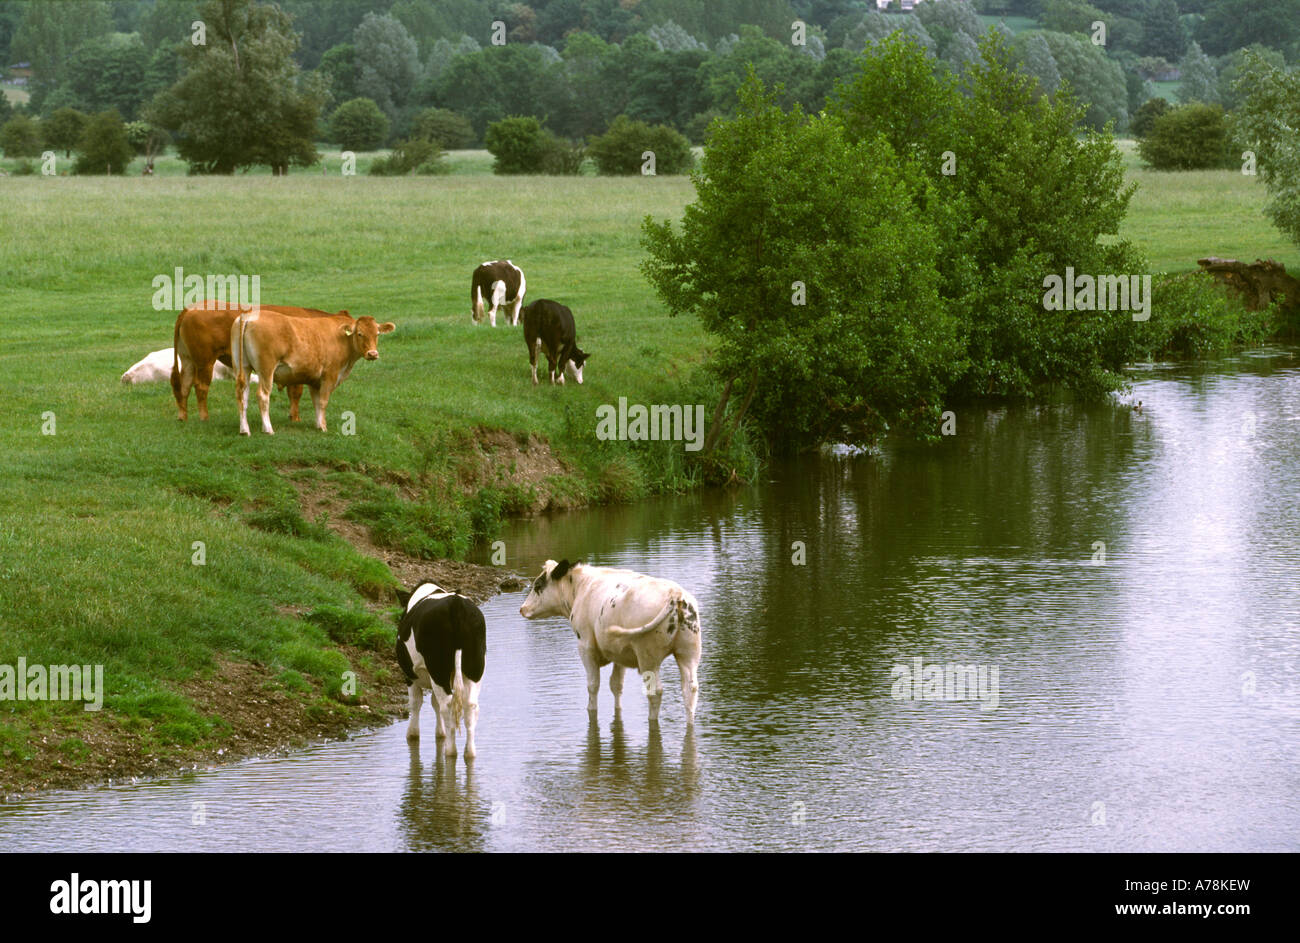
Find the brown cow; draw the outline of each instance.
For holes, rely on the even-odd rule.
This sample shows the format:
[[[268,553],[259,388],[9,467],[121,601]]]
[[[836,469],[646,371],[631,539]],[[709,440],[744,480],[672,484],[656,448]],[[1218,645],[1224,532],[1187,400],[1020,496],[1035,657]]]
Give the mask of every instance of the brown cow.
[[[188,415],[188,400],[191,387],[195,388],[200,420],[208,420],[207,396],[215,365],[218,361],[230,367],[231,327],[241,311],[249,310],[248,306],[209,300],[197,305],[186,307],[177,318],[174,331],[174,354],[171,382],[178,409],[178,419],[184,421]],[[302,317],[334,316],[317,309],[267,305],[265,309]],[[288,389],[291,421],[299,421],[299,402],[302,392],[302,385],[290,385]]]
[[[325,411],[330,395],[347,376],[358,359],[378,360],[377,335],[395,330],[392,322],[380,324],[367,315],[355,320],[345,312],[318,318],[306,318],[287,315],[262,306],[240,314],[232,328],[230,354],[236,377],[236,391],[240,417],[240,435],[250,434],[246,413],[249,374],[254,371],[260,376],[258,399],[264,433],[274,434],[269,418],[270,381],[280,385],[300,384],[310,387],[319,430],[326,431]]]

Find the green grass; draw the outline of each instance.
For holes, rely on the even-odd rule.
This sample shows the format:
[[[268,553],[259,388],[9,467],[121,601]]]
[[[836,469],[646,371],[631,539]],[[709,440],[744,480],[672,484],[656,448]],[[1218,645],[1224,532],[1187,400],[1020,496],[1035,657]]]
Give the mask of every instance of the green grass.
[[[536,488],[501,478],[463,487],[478,429],[545,437],[574,474],[541,484],[572,502],[621,500],[698,485],[702,472],[677,446],[601,442],[594,438],[595,407],[624,397],[640,403],[714,403],[715,390],[704,375],[705,337],[694,318],[670,319],[638,271],[640,219],[677,217],[694,194],[688,178],[497,178],[482,151],[454,153],[454,175],[395,179],[299,172],[281,180],[262,174],[197,179],[169,160],[156,178],[10,177],[0,183],[0,268],[7,310],[0,362],[5,408],[0,414],[0,664],[104,664],[107,690],[104,716],[147,734],[146,749],[181,748],[222,736],[221,721],[198,714],[176,686],[214,666],[217,656],[266,664],[285,689],[313,698],[311,683],[337,699],[346,659],[333,646],[345,642],[383,656],[392,629],[366,607],[392,583],[386,568],[302,514],[290,478],[331,484],[347,504],[347,518],[372,528],[372,538],[416,554],[464,553],[472,538],[491,539],[501,517],[529,504]],[[370,315],[398,326],[380,342],[381,360],[359,364],[329,404],[330,433],[287,423],[284,395],[273,397],[274,436],[238,437],[232,383],[213,385],[210,422],[178,423],[167,384],[123,387],[117,377],[146,352],[171,345],[175,312],[152,309],[152,279],[178,266],[190,273],[257,273],[264,300]],[[1155,270],[1192,270],[1199,255],[1270,256],[1300,270],[1300,256],[1262,216],[1263,187],[1230,171],[1166,175],[1139,169],[1126,143],[1129,175],[1140,184],[1123,234],[1144,246]],[[582,347],[592,354],[584,386],[531,386],[521,330],[470,325],[468,275],[478,262],[504,255],[525,267],[531,299],[550,297],[574,308]],[[22,761],[29,737],[62,725],[70,759],[82,754],[77,726],[96,722],[74,705],[0,703],[0,764]],[[731,458],[747,471],[756,468],[750,444],[738,440]],[[340,434],[344,410],[355,415],[356,435]],[[206,564],[193,565],[194,541],[205,544]],[[56,435],[41,434],[46,414],[54,416]]]
[[[391,637],[360,608],[392,582],[385,568],[301,514],[286,469],[315,466],[354,501],[361,523],[387,526],[413,550],[465,552],[471,536],[490,537],[502,516],[525,505],[533,492],[507,482],[467,492],[458,486],[463,454],[481,427],[546,438],[576,473],[554,487],[575,501],[622,500],[692,484],[695,471],[665,453],[681,444],[596,441],[595,407],[625,397],[643,403],[707,401],[701,330],[693,319],[668,319],[639,274],[638,224],[643,215],[678,216],[693,192],[688,178],[577,179],[499,178],[488,175],[390,179],[292,177],[8,178],[0,205],[0,261],[9,312],[0,359],[7,405],[0,418],[0,508],[0,663],[104,664],[108,711],[146,719],[166,693],[153,734],[173,743],[201,742],[214,728],[166,692],[214,664],[214,652],[312,678],[333,693],[346,662],[329,647],[340,640],[379,650]],[[175,312],[152,309],[152,279],[179,266],[192,273],[258,273],[263,299],[369,315],[398,324],[380,343],[381,360],[360,363],[329,404],[330,433],[288,423],[282,394],[273,399],[274,435],[238,434],[232,383],[213,384],[210,422],[177,423],[169,385],[121,386],[120,373],[148,351],[171,345]],[[530,298],[555,297],[575,310],[581,344],[592,356],[584,386],[532,386],[521,329],[470,324],[467,278],[476,263],[508,255],[526,268]],[[26,726],[35,716],[9,702],[4,722]],[[450,535],[447,545],[426,543],[435,517]],[[355,414],[356,435],[341,435],[342,411]],[[206,565],[192,565],[195,540],[205,543]],[[56,435],[41,435],[45,415],[52,413]]]
[[[5,84],[0,86],[0,90],[9,100],[12,105],[26,104],[30,99],[30,93],[26,88]]]
[[[1165,172],[1142,168],[1134,141],[1119,141],[1129,179],[1139,184],[1120,234],[1145,248],[1153,271],[1197,271],[1197,259],[1211,255],[1252,261],[1257,258],[1271,258],[1287,266],[1290,272],[1300,272],[1300,248],[1288,240],[1261,211],[1267,197],[1264,186],[1257,176],[1247,176],[1232,170]]]

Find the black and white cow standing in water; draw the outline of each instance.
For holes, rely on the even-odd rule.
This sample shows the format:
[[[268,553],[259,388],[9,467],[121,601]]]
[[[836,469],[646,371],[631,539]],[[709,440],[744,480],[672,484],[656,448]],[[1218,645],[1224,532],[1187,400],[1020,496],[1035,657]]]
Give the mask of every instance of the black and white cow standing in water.
[[[564,384],[566,372],[580,385],[583,381],[583,366],[590,355],[577,348],[575,322],[571,311],[568,307],[547,299],[539,299],[523,309],[523,317],[525,340],[528,348],[533,384],[537,386],[537,355],[540,350],[547,358],[551,383]]]
[[[472,320],[475,325],[483,321],[485,298],[490,305],[489,315],[491,326],[495,327],[497,308],[504,304],[513,306],[510,322],[513,327],[519,323],[520,310],[526,290],[526,280],[523,272],[509,260],[483,262],[473,272],[471,288]]]
[[[431,689],[438,718],[437,738],[445,739],[444,752],[447,757],[456,757],[455,732],[462,722],[466,730],[465,757],[470,760],[476,755],[475,742],[479,691],[485,665],[486,641],[485,619],[477,606],[466,597],[445,591],[427,580],[410,593],[399,591],[397,596],[406,608],[398,624],[396,657],[408,684],[410,717],[407,733],[409,739],[419,739],[419,714],[426,688]]]
[[[596,713],[600,667],[613,662],[609,688],[614,696],[616,713],[620,708],[624,670],[631,667],[638,672],[649,701],[649,721],[657,724],[663,688],[659,678],[660,664],[671,653],[679,668],[687,724],[693,723],[698,691],[697,670],[701,653],[701,626],[695,597],[673,581],[621,569],[547,560],[542,573],[536,578],[519,612],[524,618],[535,619],[550,616],[567,616],[577,637],[580,657],[587,672],[588,711]]]

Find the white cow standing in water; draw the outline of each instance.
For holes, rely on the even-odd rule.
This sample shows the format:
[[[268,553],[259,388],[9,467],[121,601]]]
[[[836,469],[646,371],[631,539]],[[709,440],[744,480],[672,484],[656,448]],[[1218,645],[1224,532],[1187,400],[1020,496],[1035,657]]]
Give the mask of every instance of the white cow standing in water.
[[[596,713],[600,667],[614,663],[609,685],[619,711],[625,668],[633,668],[639,672],[648,698],[650,722],[657,723],[663,688],[658,675],[662,661],[671,653],[679,666],[687,723],[693,723],[698,691],[697,670],[701,654],[701,629],[696,598],[675,582],[622,569],[548,560],[519,611],[524,618],[533,619],[551,616],[567,616],[577,636],[580,656],[587,673],[588,711]]]

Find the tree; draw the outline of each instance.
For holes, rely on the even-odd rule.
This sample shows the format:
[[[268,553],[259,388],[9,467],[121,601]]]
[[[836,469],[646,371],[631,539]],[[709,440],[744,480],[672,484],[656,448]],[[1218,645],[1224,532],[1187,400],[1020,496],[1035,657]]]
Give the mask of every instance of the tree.
[[[946,59],[949,47],[961,33],[974,41],[982,36],[984,29],[974,8],[965,0],[928,0],[916,6],[914,16],[935,41],[937,56]]]
[[[1219,102],[1217,71],[1212,61],[1203,52],[1199,44],[1193,41],[1186,56],[1181,63],[1181,83],[1178,93],[1179,101],[1184,103],[1195,102],[1214,104]]]
[[[736,118],[717,124],[696,180],[696,201],[686,208],[678,231],[671,222],[644,221],[642,241],[649,255],[641,267],[672,315],[695,313],[712,339],[709,365],[724,387],[703,445],[706,455],[723,442],[751,412],[775,449],[795,450],[827,441],[869,443],[891,426],[924,427],[934,420],[957,347],[954,325],[938,295],[938,233],[913,202],[918,180],[882,138],[852,142],[837,117],[804,114],[798,105],[788,112],[751,74],[740,90]]]
[[[1194,102],[1174,109],[1154,119],[1149,135],[1139,140],[1139,153],[1147,164],[1156,170],[1194,170],[1237,166],[1223,112],[1220,106]]]
[[[1162,97],[1151,97],[1136,110],[1130,125],[1130,132],[1135,138],[1140,139],[1147,137],[1153,129],[1155,120],[1170,111],[1172,107],[1168,101]]]
[[[1055,93],[1061,82],[1061,77],[1054,57],[1049,46],[1040,32],[1023,33],[1020,38],[1013,41],[1020,52],[1020,66],[1023,71],[1037,80],[1042,93],[1050,95]]]
[[[345,150],[362,151],[374,150],[386,140],[390,124],[389,119],[370,98],[358,97],[343,103],[333,113],[330,119],[330,129],[332,140]]]
[[[0,126],[6,123],[14,114],[13,108],[9,101],[7,96],[0,89]]]
[[[1123,383],[1119,373],[1130,347],[1127,319],[1110,311],[1068,312],[1046,309],[1042,291],[1046,274],[1064,275],[1067,265],[1080,272],[1138,273],[1147,266],[1130,244],[1114,241],[1135,188],[1125,184],[1122,160],[1109,134],[1076,135],[1083,107],[1068,93],[1042,97],[1034,80],[1015,68],[1003,42],[990,32],[981,43],[981,63],[959,76],[934,74],[921,48],[893,39],[867,53],[857,76],[840,88],[827,110],[842,116],[853,138],[868,140],[880,134],[927,178],[915,197],[942,238],[936,263],[942,277],[941,294],[961,320],[964,346],[951,396],[1029,396],[1040,384],[1057,383],[1082,395],[1094,395]]]
[[[133,157],[133,150],[128,141],[125,126],[120,115],[114,109],[94,115],[88,121],[78,146],[78,157],[74,165],[74,174],[125,174],[127,166]]]
[[[207,0],[200,12],[207,29],[207,45],[185,47],[188,67],[178,83],[155,99],[149,110],[148,120],[176,134],[178,154],[190,165],[191,172],[226,174],[260,164],[282,173],[289,165],[308,166],[319,160],[313,144],[324,88],[307,80],[302,81],[292,55],[298,41],[286,14],[277,7],[248,0]]]
[[[1108,34],[1112,28],[1112,17],[1108,16],[1101,10],[1083,0],[1046,0],[1040,20],[1044,29],[1064,33],[1079,33],[1092,34],[1094,22],[1105,22]]]
[[[612,175],[631,175],[643,172],[646,151],[654,154],[655,174],[672,175],[684,173],[690,170],[694,162],[689,143],[680,133],[664,125],[651,126],[642,121],[634,121],[621,114],[611,124],[605,134],[594,138],[589,142],[588,151],[595,160],[599,174]]]
[[[19,114],[9,119],[0,130],[0,148],[8,158],[37,156],[41,153],[42,143],[41,131],[36,121],[25,115]]]
[[[1100,131],[1109,122],[1114,122],[1121,131],[1127,123],[1127,88],[1122,67],[1086,38],[1054,32],[1044,32],[1043,36],[1051,51],[1062,77],[1085,107],[1082,119],[1084,126]]]
[[[356,90],[357,64],[355,47],[349,42],[332,47],[324,53],[317,70],[324,77],[333,100],[341,103],[358,97]]]
[[[10,53],[12,59],[30,61],[34,75],[32,86],[34,107],[39,108],[44,95],[65,80],[73,52],[83,41],[111,30],[111,19],[107,3],[97,2],[63,3],[26,3],[23,18],[14,35]]]
[[[698,40],[675,22],[670,19],[665,22],[651,27],[646,31],[646,36],[654,42],[660,51],[673,52],[696,50],[707,51],[708,45]]]
[[[132,117],[145,98],[145,77],[150,58],[137,35],[109,34],[83,42],[75,51],[67,69],[67,83],[81,106],[93,112],[114,109],[127,118]]]
[[[60,108],[41,124],[46,146],[56,150],[63,150],[66,157],[70,157],[71,150],[77,146],[84,132],[88,118],[83,112],[70,108]]]
[[[542,158],[544,150],[544,135],[538,119],[528,116],[516,116],[497,121],[487,127],[485,135],[485,147],[494,156],[493,174],[533,174],[542,172]]]
[[[371,98],[390,118],[394,118],[413,93],[421,72],[417,45],[400,21],[392,17],[367,13],[354,32],[355,61],[357,66],[356,90],[359,95]]]
[[[404,140],[399,143],[388,157],[374,160],[369,167],[369,174],[384,176],[401,176],[413,172],[423,175],[445,174],[451,171],[445,160],[445,155],[436,142],[428,140]]]
[[[1300,127],[1300,70],[1280,67],[1257,55],[1248,54],[1243,71],[1233,92],[1243,101],[1231,122],[1234,139],[1255,153],[1259,175],[1265,184],[1270,198],[1263,209],[1276,226],[1294,242],[1300,246],[1300,142],[1294,130]]]
[[[1300,0],[1220,0],[1209,8],[1196,29],[1196,38],[1209,55],[1220,55],[1256,43],[1284,52],[1290,49],[1300,38]]]
[[[482,136],[488,124],[511,115],[532,115],[540,119],[548,114],[548,104],[559,100],[555,85],[559,67],[548,66],[545,55],[538,46],[508,44],[504,46],[489,46],[475,52],[457,56],[439,77],[433,96],[435,104],[470,118],[477,136]]]
[[[449,150],[465,149],[472,146],[475,140],[474,129],[468,119],[449,110],[432,108],[422,111],[413,122],[412,133],[413,138],[433,141],[443,148]]]
[[[842,46],[856,54],[870,44],[879,42],[895,32],[899,32],[912,38],[931,53],[937,53],[938,46],[919,17],[912,16],[904,17],[890,16],[873,10],[863,16],[857,25],[847,31]]]
[[[1139,15],[1143,30],[1143,38],[1140,50],[1144,56],[1158,57],[1177,62],[1185,54],[1189,40],[1187,30],[1180,17],[1177,0],[1151,0]]]
[[[1281,53],[1260,44],[1254,44],[1244,49],[1236,50],[1223,59],[1218,72],[1218,88],[1219,100],[1228,112],[1237,111],[1244,99],[1244,95],[1239,93],[1240,80],[1247,70],[1249,59],[1253,56],[1275,68],[1282,69],[1286,67],[1285,57]]]

